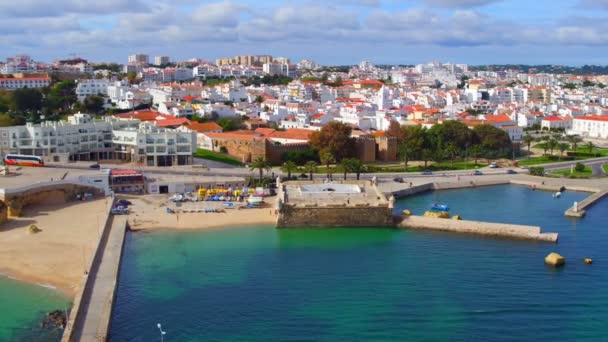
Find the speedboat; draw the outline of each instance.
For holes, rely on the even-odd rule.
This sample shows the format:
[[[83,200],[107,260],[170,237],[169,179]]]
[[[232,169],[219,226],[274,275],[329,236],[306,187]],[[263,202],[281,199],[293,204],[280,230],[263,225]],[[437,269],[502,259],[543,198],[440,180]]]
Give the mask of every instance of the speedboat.
[[[447,205],[443,204],[434,203],[431,207],[431,210],[436,211],[449,211],[449,207]]]
[[[259,204],[257,203],[262,203],[264,199],[262,198],[264,197],[256,196],[250,196],[247,201],[249,202],[247,203]]]

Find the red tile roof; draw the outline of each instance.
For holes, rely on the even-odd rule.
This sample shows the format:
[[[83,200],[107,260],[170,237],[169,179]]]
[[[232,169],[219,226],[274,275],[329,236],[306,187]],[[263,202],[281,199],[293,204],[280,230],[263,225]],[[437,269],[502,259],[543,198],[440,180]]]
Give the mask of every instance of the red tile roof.
[[[166,119],[158,120],[155,122],[158,127],[165,127],[176,126],[187,125],[191,123],[189,119],[183,118],[170,118]]]
[[[545,117],[541,120],[546,121],[555,122],[560,121],[564,121],[565,119],[561,117],[556,115],[552,115],[552,116]]]
[[[592,116],[594,115],[590,115],[588,116],[581,116],[574,119],[578,120],[582,120],[599,121],[608,121],[608,115],[600,115]]]
[[[141,111],[136,111],[120,114],[114,116],[123,119],[137,119],[141,121],[156,121],[160,117],[167,119],[173,117],[171,116],[164,115],[156,111],[146,110]]]
[[[186,126],[190,129],[198,132],[201,133],[213,131],[221,131],[223,130],[221,126],[214,122],[198,123],[200,122],[191,122]]]

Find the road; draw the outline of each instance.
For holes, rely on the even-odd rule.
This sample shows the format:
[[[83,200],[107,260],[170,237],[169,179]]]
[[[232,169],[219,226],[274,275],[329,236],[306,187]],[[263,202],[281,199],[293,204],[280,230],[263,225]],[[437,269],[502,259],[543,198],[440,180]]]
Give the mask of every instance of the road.
[[[608,157],[600,157],[602,158],[597,158],[579,161],[570,161],[558,163],[549,164],[541,165],[537,165],[544,167],[546,172],[547,171],[566,170],[571,168],[579,162],[583,164],[591,167],[593,171],[592,176],[595,177],[599,177],[604,176],[603,165],[608,163]]]

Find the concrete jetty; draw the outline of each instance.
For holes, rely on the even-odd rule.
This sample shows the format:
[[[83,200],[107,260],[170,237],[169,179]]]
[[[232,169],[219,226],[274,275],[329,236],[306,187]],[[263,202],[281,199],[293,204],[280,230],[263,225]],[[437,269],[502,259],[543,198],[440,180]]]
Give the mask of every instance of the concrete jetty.
[[[66,328],[63,335],[62,342],[81,342],[106,341],[109,328],[114,298],[127,224],[127,216],[110,216],[108,220],[84,283],[80,292],[75,299]]]
[[[495,237],[509,238],[531,240],[556,243],[558,239],[558,233],[542,233],[540,227],[536,226],[517,225],[509,224],[459,220],[435,218],[416,216],[407,216],[400,219],[396,226],[400,228],[421,229],[445,231],[481,235]]]
[[[573,206],[565,211],[565,215],[569,217],[582,218],[586,213],[585,209],[591,206],[598,201],[608,195],[608,190],[603,190],[598,192],[597,192],[583,200],[577,204],[576,208]]]

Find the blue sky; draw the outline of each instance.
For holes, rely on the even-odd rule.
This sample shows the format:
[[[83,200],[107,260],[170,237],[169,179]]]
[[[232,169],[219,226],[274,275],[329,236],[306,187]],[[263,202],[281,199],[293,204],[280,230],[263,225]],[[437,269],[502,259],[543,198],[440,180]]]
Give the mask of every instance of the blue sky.
[[[213,60],[218,57],[240,54],[268,54],[288,57],[296,61],[307,57],[323,64],[353,64],[365,59],[378,63],[397,64],[413,64],[434,60],[473,64],[508,63],[581,65],[586,64],[608,64],[608,0],[323,0],[212,1],[190,0],[101,0],[22,0],[17,3],[0,0],[0,41],[5,57],[23,53],[29,54],[36,59],[48,61],[68,57],[71,52],[93,61],[126,62],[127,55],[138,52],[154,55],[169,55],[175,60],[194,58]]]

